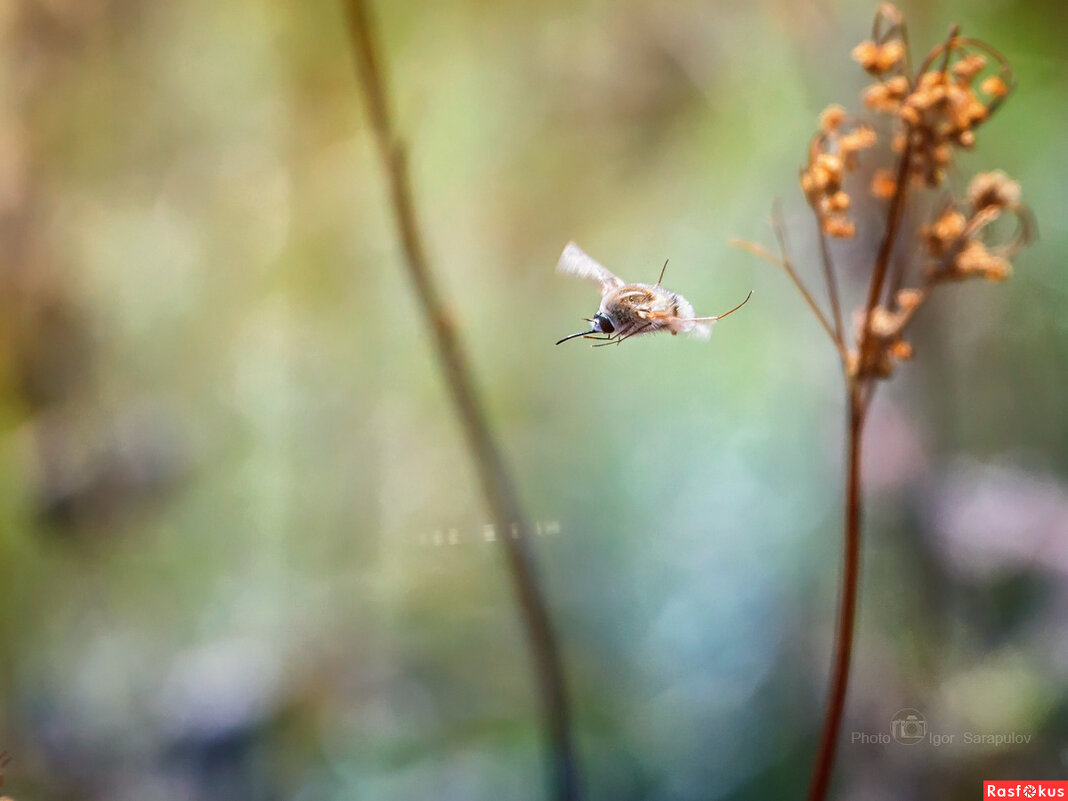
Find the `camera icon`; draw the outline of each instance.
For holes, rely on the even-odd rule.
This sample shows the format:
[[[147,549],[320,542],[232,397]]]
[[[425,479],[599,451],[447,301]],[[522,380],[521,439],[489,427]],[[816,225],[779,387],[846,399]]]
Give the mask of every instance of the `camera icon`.
[[[891,721],[891,733],[895,741],[902,744],[909,745],[918,743],[926,739],[928,734],[926,718],[919,711],[911,708],[904,708],[894,715]]]

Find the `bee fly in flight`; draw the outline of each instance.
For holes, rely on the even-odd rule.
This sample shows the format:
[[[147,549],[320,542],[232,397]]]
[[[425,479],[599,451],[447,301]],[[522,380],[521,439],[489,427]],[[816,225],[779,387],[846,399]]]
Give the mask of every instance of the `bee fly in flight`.
[[[633,336],[667,330],[674,336],[681,332],[705,339],[709,337],[713,323],[744,306],[753,292],[739,305],[719,316],[695,317],[692,305],[680,295],[660,286],[667,261],[655,286],[642,283],[627,283],[590,257],[572,241],[565,247],[557,266],[557,271],[597,282],[603,298],[598,311],[592,318],[585,318],[591,325],[590,330],[576,333],[559,340],[556,344],[578,337],[602,340],[596,347],[620,342]]]

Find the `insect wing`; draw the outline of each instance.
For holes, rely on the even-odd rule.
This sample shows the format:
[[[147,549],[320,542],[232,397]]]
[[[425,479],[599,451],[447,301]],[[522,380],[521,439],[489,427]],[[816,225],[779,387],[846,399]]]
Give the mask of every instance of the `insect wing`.
[[[602,294],[624,285],[623,280],[618,277],[583,251],[576,243],[570,242],[564,249],[557,266],[557,271],[599,283]]]

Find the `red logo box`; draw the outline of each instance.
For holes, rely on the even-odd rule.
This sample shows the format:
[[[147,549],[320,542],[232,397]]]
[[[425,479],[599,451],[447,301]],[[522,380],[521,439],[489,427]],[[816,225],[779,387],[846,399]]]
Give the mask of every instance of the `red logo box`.
[[[1010,780],[999,780],[997,781],[984,781],[983,794],[983,799],[1038,799],[1057,798],[1068,799],[1068,781]]]

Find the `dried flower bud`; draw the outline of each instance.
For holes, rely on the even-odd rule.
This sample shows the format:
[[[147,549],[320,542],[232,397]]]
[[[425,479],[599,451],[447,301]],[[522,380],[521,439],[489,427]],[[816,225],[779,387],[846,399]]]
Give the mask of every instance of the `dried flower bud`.
[[[873,129],[867,126],[860,126],[855,130],[842,136],[839,140],[839,147],[841,151],[848,152],[853,152],[872,147],[877,141],[877,137]]]
[[[827,107],[822,113],[819,120],[821,130],[827,133],[833,132],[839,128],[845,117],[845,111],[842,106],[835,104]]]
[[[911,126],[916,126],[920,124],[921,120],[921,116],[919,111],[915,107],[906,105],[902,107],[899,112],[901,119],[907,124]]]
[[[891,338],[898,335],[905,318],[900,312],[893,312],[882,306],[876,306],[871,313],[870,329],[873,334],[881,338]]]
[[[852,58],[858,62],[865,70],[872,71],[877,63],[879,50],[879,46],[870,40],[866,40],[855,47],[852,52]]]
[[[985,279],[999,282],[1006,280],[1011,274],[1011,265],[1006,259],[999,257],[993,257],[992,261],[988,263],[984,275]]]
[[[978,212],[988,208],[1012,208],[1019,203],[1021,191],[1019,183],[1012,180],[1001,170],[977,174],[972,180],[967,191],[967,195],[974,208]]]
[[[942,214],[931,228],[931,234],[943,242],[949,243],[958,238],[963,233],[966,223],[964,215],[955,210],[951,209]]]
[[[928,252],[934,257],[939,258],[943,257],[959,245],[959,241],[966,229],[967,223],[966,217],[953,207],[949,207],[940,215],[934,223],[921,230]]]
[[[863,95],[865,105],[872,110],[890,113],[896,112],[900,105],[900,98],[884,83],[876,83],[866,88]]]
[[[898,291],[895,295],[895,300],[898,306],[905,311],[910,312],[916,308],[924,300],[924,294],[921,290],[906,288]]]
[[[893,196],[896,190],[896,181],[892,171],[885,168],[881,168],[876,170],[873,176],[871,186],[871,193],[877,197],[888,198]]]
[[[972,54],[965,57],[956,62],[953,66],[953,73],[961,82],[970,83],[986,67],[986,58],[978,54]]]
[[[980,85],[981,91],[996,98],[1000,98],[1005,97],[1008,93],[1008,87],[1000,77],[992,76],[985,79]]]
[[[901,361],[907,361],[911,359],[913,355],[913,349],[911,345],[903,340],[897,340],[890,346],[891,354],[897,359]]]
[[[828,209],[833,212],[842,212],[848,209],[851,201],[849,195],[843,191],[838,191],[827,199]]]
[[[877,13],[872,38],[853,49],[853,57],[876,79],[862,93],[866,107],[892,115],[889,145],[896,168],[874,170],[869,191],[878,198],[895,199],[892,221],[903,212],[897,207],[905,195],[906,181],[935,188],[943,183],[957,149],[974,147],[977,127],[987,120],[1011,89],[1011,67],[991,46],[953,33],[949,41],[935,48],[922,62],[921,73],[914,77],[903,68],[909,60],[902,15],[895,7],[884,2]],[[1009,260],[1032,235],[1033,221],[1029,211],[1020,202],[1020,186],[999,171],[977,175],[968,189],[968,202],[953,198],[937,209],[932,221],[918,230],[926,268],[917,287],[894,290],[888,305],[855,311],[856,347],[850,350],[834,334],[849,380],[865,382],[890,376],[900,362],[911,358],[914,350],[902,335],[935,286],[971,278],[1001,281],[1013,270]],[[847,238],[856,236],[856,226],[848,217],[853,199],[843,188],[844,177],[856,169],[858,152],[877,144],[874,129],[856,123],[840,106],[829,105],[819,117],[820,130],[810,144],[807,164],[801,172],[801,186],[825,236]],[[987,246],[1001,231],[989,226],[1007,209],[1015,219],[1018,227],[1009,241]],[[889,266],[877,261],[877,277]],[[996,63],[984,79],[989,60]]]
[[[820,116],[821,132],[814,138],[809,150],[809,164],[801,172],[800,181],[808,203],[815,210],[824,234],[839,238],[852,238],[855,234],[855,226],[845,214],[851,205],[851,195],[841,190],[845,174],[855,169],[858,150],[872,146],[876,141],[876,135],[870,127],[861,124],[847,133],[840,132],[845,120],[845,112],[841,107],[831,105]]]
[[[824,153],[820,153],[817,158],[817,166],[826,170],[828,174],[834,178],[840,178],[843,170],[843,166],[841,158],[835,155]]]
[[[962,108],[958,116],[962,124],[961,127],[972,127],[986,120],[989,114],[988,107],[978,100],[973,93],[969,93],[967,99]]]
[[[916,89],[908,96],[907,104],[921,111],[931,109],[946,99],[946,77],[940,72],[928,72],[921,76]]]
[[[997,281],[1005,280],[1011,272],[1011,266],[1005,258],[991,254],[981,242],[973,240],[961,251],[956,260],[954,265],[960,277],[968,277],[975,276]]]
[[[895,76],[884,83],[891,95],[898,98],[903,98],[908,93],[909,87],[909,82],[907,77],[903,76]]]
[[[852,52],[852,56],[865,70],[874,75],[882,74],[890,71],[900,64],[904,58],[905,50],[904,44],[899,40],[892,40],[880,45],[868,40],[857,45]]]
[[[908,94],[909,88],[909,80],[904,76],[895,76],[883,82],[874,84],[866,89],[863,96],[865,104],[870,108],[874,110],[890,113],[896,112]]]
[[[824,232],[831,237],[840,238],[851,238],[855,236],[855,224],[851,221],[842,217],[829,217],[824,220],[823,225]]]

